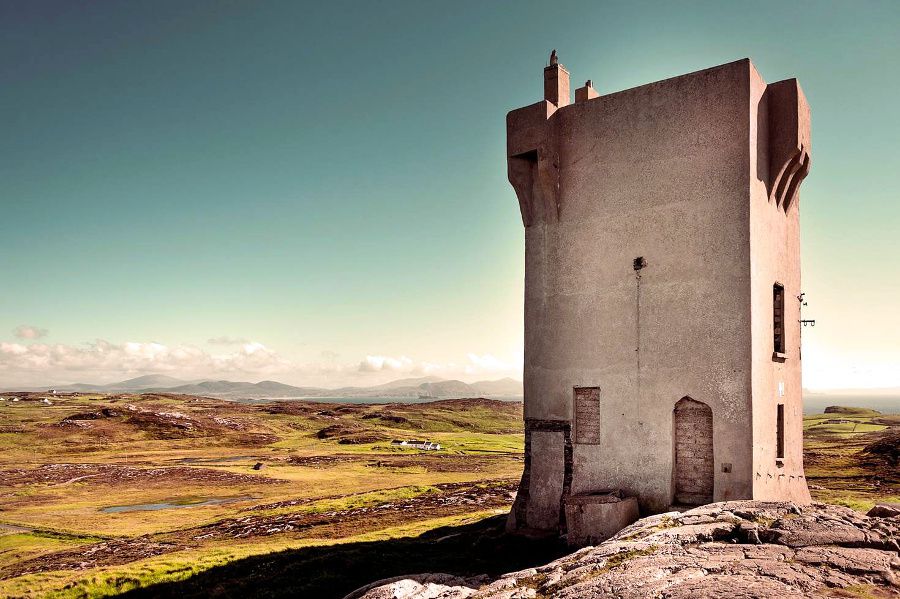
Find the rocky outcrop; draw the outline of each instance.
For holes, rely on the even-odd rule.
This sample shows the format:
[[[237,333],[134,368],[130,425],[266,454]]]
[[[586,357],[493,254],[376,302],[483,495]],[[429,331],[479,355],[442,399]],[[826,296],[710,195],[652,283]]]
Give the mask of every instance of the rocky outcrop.
[[[884,504],[877,504],[867,512],[867,516],[883,518],[891,518],[896,516],[900,516],[900,503],[886,503]]]
[[[556,597],[561,598],[585,597],[635,599],[652,597],[669,599],[833,596],[838,597],[900,597],[900,517],[881,518],[864,516],[848,508],[821,504],[802,506],[781,502],[738,501],[710,504],[683,513],[673,512],[645,518],[619,532],[614,538],[594,547],[588,547],[544,566],[509,574],[491,582],[482,577],[466,579],[434,574],[406,577],[367,587],[348,596],[354,599],[460,599],[464,598],[501,599]]]
[[[900,462],[900,431],[893,432],[889,431],[873,442],[869,444],[863,449],[863,453],[868,455],[871,459],[884,462],[892,468],[897,467]]]

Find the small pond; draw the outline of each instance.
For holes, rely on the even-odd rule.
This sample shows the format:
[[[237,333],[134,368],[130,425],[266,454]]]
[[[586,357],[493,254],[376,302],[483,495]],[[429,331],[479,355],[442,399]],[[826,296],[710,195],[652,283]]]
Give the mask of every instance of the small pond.
[[[237,497],[217,497],[192,501],[174,500],[167,502],[111,506],[99,509],[102,513],[115,513],[135,511],[154,511],[168,509],[179,509],[213,505],[219,505],[254,499],[252,496],[241,496]]]
[[[16,534],[27,533],[32,532],[30,528],[23,527],[15,525],[4,524],[0,523],[0,536],[12,534]]]
[[[258,461],[263,459],[257,456],[230,456],[226,457],[205,457],[181,458],[175,461],[182,463],[195,464],[214,463],[222,463],[242,461]]]

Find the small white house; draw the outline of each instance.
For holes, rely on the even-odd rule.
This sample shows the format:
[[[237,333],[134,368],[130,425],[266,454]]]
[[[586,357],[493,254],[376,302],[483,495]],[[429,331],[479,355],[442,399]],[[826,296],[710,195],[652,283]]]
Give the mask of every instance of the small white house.
[[[393,440],[392,445],[404,447],[408,447],[418,449],[434,451],[441,449],[441,445],[435,442],[420,440]]]

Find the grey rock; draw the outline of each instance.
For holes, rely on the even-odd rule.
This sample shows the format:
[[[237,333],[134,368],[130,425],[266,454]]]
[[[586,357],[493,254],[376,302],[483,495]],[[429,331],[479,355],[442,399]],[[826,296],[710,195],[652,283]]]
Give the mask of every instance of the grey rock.
[[[513,599],[530,597],[643,599],[647,597],[671,599],[706,598],[784,598],[833,595],[841,588],[873,589],[872,596],[900,596],[900,552],[896,543],[900,533],[900,518],[870,518],[847,508],[822,504],[801,507],[788,503],[742,501],[712,504],[680,514],[676,512],[643,518],[596,547],[588,547],[540,567],[504,575],[492,582],[469,579],[463,584],[442,582],[411,580],[417,584],[391,582],[389,587],[376,587],[354,596],[366,599],[418,599],[444,598]]]
[[[900,504],[876,504],[866,515],[870,517],[889,518],[900,516]]]
[[[370,584],[347,595],[344,599],[355,599],[364,597],[368,599],[465,599],[475,594],[477,589],[472,588],[473,581],[447,574],[439,573],[427,573],[404,577],[396,577],[375,582]]]

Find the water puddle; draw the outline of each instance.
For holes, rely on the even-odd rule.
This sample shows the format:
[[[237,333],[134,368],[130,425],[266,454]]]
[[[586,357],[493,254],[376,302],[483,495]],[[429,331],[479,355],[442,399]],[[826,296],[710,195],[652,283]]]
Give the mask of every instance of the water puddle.
[[[175,461],[180,463],[191,464],[203,464],[224,463],[242,461],[259,461],[259,456],[230,456],[232,457],[208,458],[204,457],[188,458],[181,458]]]
[[[154,503],[139,504],[115,506],[111,506],[99,509],[104,513],[115,513],[135,511],[155,511],[167,509],[178,509],[189,508],[213,505],[220,505],[253,499],[255,498],[251,496],[241,496],[237,497],[216,497],[203,500],[189,501],[178,501]]]
[[[29,528],[13,525],[4,524],[0,524],[0,536],[8,535],[13,534],[19,534],[31,532],[31,529]]]

